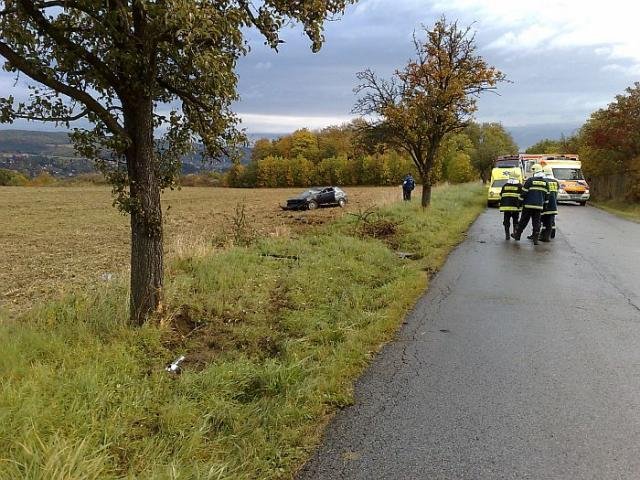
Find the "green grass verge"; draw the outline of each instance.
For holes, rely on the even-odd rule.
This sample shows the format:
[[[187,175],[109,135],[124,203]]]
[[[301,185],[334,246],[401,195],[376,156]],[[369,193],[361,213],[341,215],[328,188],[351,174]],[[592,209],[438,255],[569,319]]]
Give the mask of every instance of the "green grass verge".
[[[591,204],[601,209],[613,214],[631,221],[640,222],[640,204],[625,202],[610,200],[612,201],[595,202],[591,202]]]
[[[383,343],[391,340],[403,318],[424,288],[430,272],[435,271],[484,207],[486,189],[476,184],[436,188],[432,206],[425,212],[415,203],[394,205],[380,211],[377,223],[397,227],[396,233],[384,241],[363,235],[353,216],[297,239],[263,239],[254,245],[204,257],[183,259],[169,265],[167,279],[167,314],[160,323],[137,329],[126,327],[126,288],[116,285],[90,296],[78,295],[37,308],[16,322],[0,323],[2,350],[0,365],[0,478],[53,479],[155,478],[260,479],[289,478],[317,445],[324,425],[336,408],[352,403],[353,383]],[[163,366],[183,352],[189,358],[181,376],[165,373]],[[418,260],[400,259],[389,246],[418,254]],[[298,260],[271,257],[262,254],[293,255]]]

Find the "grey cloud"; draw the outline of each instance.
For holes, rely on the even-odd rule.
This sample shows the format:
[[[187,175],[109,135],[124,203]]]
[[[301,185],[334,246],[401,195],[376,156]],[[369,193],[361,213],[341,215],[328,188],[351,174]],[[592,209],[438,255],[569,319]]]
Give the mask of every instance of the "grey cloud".
[[[503,55],[498,52],[491,52],[485,56],[505,72],[513,83],[502,87],[500,97],[486,96],[481,100],[479,117],[497,117],[507,124],[514,124],[552,122],[582,122],[596,109],[605,105],[612,100],[615,95],[622,92],[632,81],[629,77],[602,70],[602,59],[593,54],[592,49],[585,48],[557,51],[552,55],[548,53],[532,53],[516,58]]]
[[[355,99],[352,89],[356,84],[355,73],[369,66],[383,76],[388,76],[412,55],[411,34],[423,24],[430,24],[443,13],[416,2],[369,1],[359,4],[367,8],[352,9],[342,20],[329,24],[326,34],[327,41],[320,54],[312,55],[305,40],[299,31],[293,30],[286,34],[287,41],[278,55],[263,47],[254,49],[239,65],[241,102],[236,106],[239,111],[269,114],[310,115],[344,115],[350,111]],[[499,121],[506,125],[521,125],[557,124],[559,132],[566,131],[566,125],[580,125],[594,109],[605,105],[634,80],[624,71],[632,66],[631,62],[617,61],[618,67],[603,68],[611,63],[606,57],[607,46],[556,49],[552,50],[513,52],[487,47],[504,34],[504,30],[484,20],[474,24],[480,53],[492,64],[504,71],[513,83],[502,85],[499,90],[500,95],[485,95],[479,102],[478,120]],[[270,60],[274,68],[264,75],[253,75],[249,65]],[[463,25],[471,24],[476,20],[471,13],[444,11],[450,19],[458,17]]]
[[[349,114],[355,100],[353,89],[357,82],[355,73],[369,67],[382,76],[389,76],[412,56],[411,34],[423,24],[431,24],[444,12],[450,20],[458,17],[462,26],[475,22],[474,12],[442,11],[432,9],[433,3],[408,0],[362,0],[355,6],[351,6],[343,17],[326,25],[326,43],[318,54],[311,54],[309,42],[299,27],[289,28],[282,34],[285,41],[278,54],[262,44],[263,40],[253,30],[248,33],[251,52],[238,63],[240,101],[234,106],[238,112],[260,115],[343,117]],[[537,51],[531,49],[520,52],[490,48],[490,44],[507,31],[486,18],[474,24],[480,54],[504,72],[513,83],[502,85],[499,90],[500,95],[486,95],[481,98],[477,118],[482,121],[499,121],[508,126],[541,125],[557,125],[558,134],[567,129],[567,125],[580,125],[594,109],[606,104],[633,82],[633,63],[620,59],[613,62],[607,57],[612,48],[607,45]],[[20,93],[20,88],[12,89],[9,74],[2,72],[0,76],[1,96],[8,89]]]
[[[434,17],[417,16],[415,12],[402,8],[391,11],[387,8],[382,8],[383,2],[363,2],[359,5],[379,5],[379,8],[365,8],[363,13],[352,7],[343,18],[327,24],[325,35],[326,41],[321,51],[316,54],[310,53],[308,41],[298,29],[288,30],[283,36],[285,43],[277,54],[261,44],[258,36],[252,35],[252,52],[239,62],[238,72],[240,81],[239,86],[242,101],[236,106],[239,111],[269,114],[310,115],[345,115],[351,111],[355,98],[352,90],[357,84],[356,73],[370,66],[382,75],[388,76],[412,55],[411,34],[423,22],[429,23]],[[253,65],[270,61],[273,67],[264,75],[255,75]]]

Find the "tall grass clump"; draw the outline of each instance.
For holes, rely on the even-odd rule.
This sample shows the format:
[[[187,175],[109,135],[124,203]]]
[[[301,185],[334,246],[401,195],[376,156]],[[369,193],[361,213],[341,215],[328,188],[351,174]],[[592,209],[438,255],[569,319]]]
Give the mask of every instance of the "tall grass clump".
[[[17,320],[0,322],[2,353],[0,361],[0,478],[56,479],[149,478],[265,479],[290,478],[319,440],[321,429],[334,410],[352,402],[353,383],[382,344],[391,339],[409,308],[425,287],[428,270],[437,269],[483,207],[483,189],[479,184],[438,188],[428,211],[416,204],[399,204],[380,210],[379,215],[398,226],[392,237],[373,238],[358,229],[356,218],[347,218],[298,237],[264,239],[216,253],[181,257],[168,266],[165,312],[142,328],[129,328],[126,323],[126,285],[109,285],[97,293],[73,296],[35,309]],[[179,355],[187,356],[180,375],[167,373],[164,367]],[[414,252],[414,261],[398,257],[396,249]]]

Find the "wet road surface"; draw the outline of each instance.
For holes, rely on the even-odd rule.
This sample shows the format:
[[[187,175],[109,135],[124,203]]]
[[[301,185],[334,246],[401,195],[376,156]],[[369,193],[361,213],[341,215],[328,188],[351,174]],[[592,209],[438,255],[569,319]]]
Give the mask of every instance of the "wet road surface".
[[[328,427],[321,447],[299,475],[301,479],[640,479],[640,226],[590,207],[562,206],[558,218],[558,234],[554,242],[534,247],[528,240],[505,242],[499,212],[488,209],[471,228],[468,238],[451,256],[407,320],[394,343],[387,345],[356,385],[356,405],[340,412]]]

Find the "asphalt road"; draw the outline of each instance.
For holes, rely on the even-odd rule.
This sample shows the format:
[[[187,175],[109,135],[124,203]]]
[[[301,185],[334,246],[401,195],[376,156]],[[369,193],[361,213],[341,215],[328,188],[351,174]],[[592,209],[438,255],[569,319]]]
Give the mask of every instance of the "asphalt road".
[[[591,207],[562,206],[557,220],[559,231],[554,243],[534,247],[528,240],[505,242],[499,212],[490,209],[481,215],[470,231],[468,238],[451,256],[407,320],[396,341],[385,348],[357,384],[355,405],[340,412],[330,424],[321,447],[299,475],[299,479],[599,479],[640,479],[640,224],[622,220]]]

